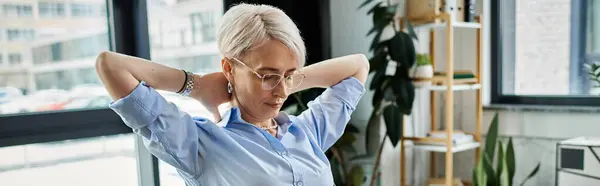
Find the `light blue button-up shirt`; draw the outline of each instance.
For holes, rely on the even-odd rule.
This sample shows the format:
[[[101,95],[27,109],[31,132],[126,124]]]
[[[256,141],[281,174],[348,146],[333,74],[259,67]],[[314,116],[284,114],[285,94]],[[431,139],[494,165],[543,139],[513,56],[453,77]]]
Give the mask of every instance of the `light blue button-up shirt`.
[[[250,185],[255,186],[308,185],[334,185],[329,162],[324,153],[329,148],[340,138],[359,100],[365,92],[364,86],[354,77],[349,77],[324,91],[319,97],[308,103],[309,109],[297,116],[288,115],[281,111],[275,119],[278,124],[278,137],[274,136],[254,125],[247,123],[241,118],[239,109],[235,106],[227,111],[218,125],[205,118],[192,116],[178,109],[176,105],[168,102],[154,89],[148,86],[142,81],[129,95],[110,104],[110,106],[136,134],[141,135],[148,150],[158,158],[175,167],[187,185],[196,186],[230,185],[235,186]]]

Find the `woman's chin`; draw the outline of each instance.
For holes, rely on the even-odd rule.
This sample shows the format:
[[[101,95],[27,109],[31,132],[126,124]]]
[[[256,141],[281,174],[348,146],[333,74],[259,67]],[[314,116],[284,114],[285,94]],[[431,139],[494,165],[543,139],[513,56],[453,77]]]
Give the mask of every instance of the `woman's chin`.
[[[270,115],[276,115],[278,114],[280,110],[282,105],[280,104],[263,104],[265,105],[265,109],[266,113],[270,113]]]

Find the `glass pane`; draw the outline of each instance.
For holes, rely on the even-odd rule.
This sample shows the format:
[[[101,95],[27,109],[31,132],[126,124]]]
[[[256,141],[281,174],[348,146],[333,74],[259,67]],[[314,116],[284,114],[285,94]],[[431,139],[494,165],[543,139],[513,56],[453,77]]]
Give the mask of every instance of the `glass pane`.
[[[49,185],[73,186],[92,185],[138,186],[137,164],[136,160],[134,138],[133,134],[125,134],[84,139],[60,141],[54,142],[5,147],[0,148],[0,182],[4,186]]]
[[[160,63],[176,68],[184,69],[195,73],[202,74],[219,71],[221,70],[220,59],[216,42],[216,33],[218,21],[223,13],[223,7],[222,0],[179,0],[177,1],[148,1],[149,27],[149,31],[151,47],[151,55],[152,61]],[[172,93],[161,92],[166,99],[178,105],[180,109],[189,113],[194,116],[213,117],[200,103],[192,99]],[[161,185],[185,185],[174,168],[161,161],[159,165]]]
[[[588,15],[598,15],[598,13],[578,16],[590,6],[584,5],[581,10],[574,12],[572,10],[575,0],[554,0],[541,6],[538,2],[532,1],[509,0],[501,2],[501,18],[500,25],[502,37],[502,63],[503,67],[502,82],[502,93],[508,95],[539,96],[589,96],[592,86],[584,65],[585,57],[577,53],[571,53],[574,47],[579,47],[584,52],[593,50],[588,42],[592,39],[578,40],[579,36],[572,38],[573,29],[582,30],[576,33],[586,35],[584,27],[587,22],[586,31],[590,29],[590,19],[595,18]],[[583,18],[576,23],[571,22],[573,16]],[[572,28],[572,24],[580,25],[576,28]]]
[[[2,38],[0,46],[0,54],[4,54],[0,70],[0,114],[30,114],[34,112],[107,107],[109,102],[108,95],[99,82],[94,69],[95,57],[102,51],[109,50],[108,26],[105,0],[79,0],[72,3],[68,1],[1,1],[0,6],[5,16],[0,16]]]

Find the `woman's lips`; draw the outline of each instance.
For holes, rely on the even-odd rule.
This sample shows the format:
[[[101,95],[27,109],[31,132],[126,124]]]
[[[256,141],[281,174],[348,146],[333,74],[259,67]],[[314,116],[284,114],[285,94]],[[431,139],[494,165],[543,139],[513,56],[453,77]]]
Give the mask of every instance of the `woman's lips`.
[[[280,108],[281,107],[283,103],[264,103],[270,107],[275,108]]]

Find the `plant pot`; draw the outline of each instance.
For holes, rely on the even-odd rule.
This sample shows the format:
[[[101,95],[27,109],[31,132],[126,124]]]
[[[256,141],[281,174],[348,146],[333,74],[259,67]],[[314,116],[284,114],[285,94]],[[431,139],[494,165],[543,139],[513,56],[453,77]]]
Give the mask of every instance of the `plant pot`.
[[[422,65],[418,66],[413,69],[412,78],[414,79],[414,83],[416,87],[421,87],[431,85],[431,80],[433,77],[434,76],[433,67],[432,65]]]
[[[363,157],[361,158],[355,159],[348,162],[348,172],[351,172],[352,172],[351,169],[360,167],[362,174],[363,175],[351,175],[352,173],[349,176],[355,177],[358,176],[357,179],[361,180],[360,184],[356,183],[356,186],[369,186],[371,182],[372,172],[374,167],[375,157]],[[376,186],[380,185],[380,178],[375,178],[374,183]],[[376,171],[380,171],[380,167],[379,169]],[[350,179],[353,180],[353,178]]]
[[[600,95],[600,87],[592,87],[591,89],[590,87],[589,94],[592,95]]]

